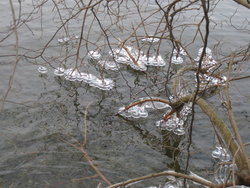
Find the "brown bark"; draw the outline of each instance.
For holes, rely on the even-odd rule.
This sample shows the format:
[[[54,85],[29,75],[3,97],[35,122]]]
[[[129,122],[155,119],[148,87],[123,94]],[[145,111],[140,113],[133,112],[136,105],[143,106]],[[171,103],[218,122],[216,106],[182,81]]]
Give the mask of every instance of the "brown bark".
[[[247,0],[234,0],[235,2],[244,6],[245,7],[250,9],[250,2]]]

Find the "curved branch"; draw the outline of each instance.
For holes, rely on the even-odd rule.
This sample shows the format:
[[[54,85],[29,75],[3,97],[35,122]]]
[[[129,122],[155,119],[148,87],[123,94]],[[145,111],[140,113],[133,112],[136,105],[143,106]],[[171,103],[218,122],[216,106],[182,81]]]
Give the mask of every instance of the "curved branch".
[[[234,157],[238,168],[239,168],[239,170],[248,169],[248,170],[249,172],[248,165],[249,161],[245,158],[245,154],[240,150],[238,148],[239,146],[237,142],[235,141],[233,136],[230,130],[222,120],[223,119],[219,118],[215,110],[203,99],[199,97],[198,97],[195,102],[199,105],[202,110],[209,118],[211,122],[219,132],[220,135],[223,139],[226,145]],[[171,104],[174,106],[177,105],[181,105],[182,103],[186,103],[192,100],[193,96],[191,95],[180,98],[177,102]]]
[[[213,108],[204,100],[200,98],[195,102],[200,106],[200,107],[204,113],[208,116],[210,120],[218,131],[219,131],[219,133],[222,137],[228,148],[231,152],[235,159],[237,165],[240,170],[244,169],[248,169],[248,162],[245,158],[245,154],[240,150],[238,150],[239,145],[235,141],[233,138],[233,136],[229,129],[225,124],[217,115],[217,114]]]
[[[249,0],[234,0],[235,2],[249,9],[250,9],[250,4]]]
[[[194,182],[210,187],[215,187],[215,184],[212,183],[201,178],[196,177],[194,176],[181,173],[180,173],[173,171],[163,171],[165,172],[156,173],[140,177],[139,177],[122,182],[118,183],[115,184],[108,187],[109,188],[116,188],[118,187],[127,185],[133,183],[143,180],[149,179],[161,176],[171,176],[180,177],[185,179],[192,180]]]

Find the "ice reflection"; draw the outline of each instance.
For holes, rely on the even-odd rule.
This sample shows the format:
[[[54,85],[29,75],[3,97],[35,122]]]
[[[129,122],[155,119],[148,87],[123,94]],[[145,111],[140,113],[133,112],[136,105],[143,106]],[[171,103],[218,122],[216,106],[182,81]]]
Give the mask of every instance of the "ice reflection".
[[[48,70],[47,69],[47,68],[43,66],[39,66],[37,70],[38,70],[38,72],[42,74],[46,74]]]
[[[233,164],[218,164],[216,167],[215,173],[214,175],[215,181],[219,184],[225,183],[226,181],[230,181],[229,175],[234,171],[236,170],[236,166]]]
[[[163,188],[179,188],[184,186],[183,180],[181,179],[179,179],[173,176],[167,176],[167,178],[169,181],[164,184]],[[186,181],[186,187],[189,188],[189,185]],[[171,172],[171,170],[168,171]],[[175,172],[174,170],[173,172]]]
[[[178,180],[174,181],[170,181],[165,184],[163,188],[179,188],[183,186],[183,185],[182,181]],[[189,187],[188,185],[187,187]]]

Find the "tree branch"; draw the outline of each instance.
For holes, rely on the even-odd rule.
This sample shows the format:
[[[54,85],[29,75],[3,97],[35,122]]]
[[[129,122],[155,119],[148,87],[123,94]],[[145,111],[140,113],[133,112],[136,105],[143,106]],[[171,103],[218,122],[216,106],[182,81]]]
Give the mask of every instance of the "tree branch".
[[[212,183],[201,178],[199,178],[194,176],[181,173],[180,173],[173,171],[163,171],[165,172],[156,173],[140,177],[139,177],[122,182],[118,183],[115,184],[108,187],[109,188],[115,188],[127,185],[133,183],[143,180],[149,179],[161,176],[171,176],[180,177],[186,179],[191,180],[197,183],[210,187],[215,187],[215,184]]]
[[[249,9],[250,9],[250,4],[249,0],[233,0],[237,3],[240,4]]]

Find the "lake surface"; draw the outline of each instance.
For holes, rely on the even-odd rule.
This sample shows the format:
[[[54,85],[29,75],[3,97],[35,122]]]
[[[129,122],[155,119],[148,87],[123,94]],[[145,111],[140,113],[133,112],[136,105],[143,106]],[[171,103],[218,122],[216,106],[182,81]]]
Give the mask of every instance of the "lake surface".
[[[187,138],[177,136],[166,131],[161,131],[155,126],[155,122],[161,119],[165,110],[151,111],[146,119],[123,118],[115,115],[120,107],[147,95],[166,98],[165,86],[163,82],[168,67],[149,67],[146,74],[135,70],[123,65],[120,71],[101,71],[94,61],[87,60],[87,52],[98,47],[104,55],[108,55],[107,41],[103,40],[101,29],[95,21],[91,26],[93,18],[87,19],[84,34],[92,43],[82,47],[80,51],[83,61],[77,63],[80,69],[96,75],[102,75],[113,80],[115,84],[114,88],[108,91],[104,91],[85,83],[68,81],[61,77],[54,76],[54,68],[59,66],[63,63],[68,67],[76,66],[76,45],[72,44],[68,49],[59,45],[57,39],[65,36],[64,32],[60,30],[54,38],[52,38],[60,25],[60,19],[56,13],[56,8],[52,2],[46,2],[41,9],[36,9],[37,13],[30,17],[28,13],[33,10],[33,5],[40,1],[23,0],[22,5],[23,18],[29,18],[27,25],[23,24],[18,30],[19,40],[19,54],[25,54],[20,59],[15,70],[15,37],[14,33],[5,40],[0,42],[0,93],[2,98],[10,90],[0,113],[0,187],[97,187],[100,182],[104,188],[107,184],[98,176],[80,150],[75,147],[82,143],[86,143],[84,149],[98,168],[110,182],[114,183],[149,174],[171,169],[181,170],[185,169],[187,153],[186,149]],[[208,47],[216,50],[214,58],[220,58],[250,43],[249,10],[231,1],[220,1],[210,17],[212,21]],[[215,138],[213,128],[209,120],[197,106],[193,130],[193,142],[191,146],[190,170],[213,181],[214,164],[211,158],[211,153],[215,146]],[[243,139],[249,142],[250,84],[248,79],[232,82],[230,92],[235,114]],[[117,28],[115,23],[110,29],[115,35],[123,40],[127,37],[132,26],[136,24],[139,17],[133,3],[127,3],[128,11],[123,13],[128,16],[123,21],[124,28]],[[12,18],[9,1],[0,1],[0,41],[8,34]],[[80,35],[83,14],[65,26],[69,36]],[[226,121],[227,117],[219,96],[214,96],[208,99],[221,117]],[[158,178],[136,184],[130,187],[143,187],[156,186],[164,183],[165,178]],[[246,76],[250,73],[249,60],[244,64],[238,65],[234,75]],[[148,1],[141,6],[145,11],[141,13],[145,17],[155,10],[156,6],[153,1]],[[168,42],[162,44],[159,51],[167,62],[171,49]],[[203,45],[199,39],[187,48],[195,59],[198,49]],[[194,28],[187,28],[182,37],[187,44],[193,37]],[[51,38],[53,39],[44,53],[46,61],[41,57],[34,59],[25,57],[36,56]],[[174,159],[172,149],[167,146],[174,147],[177,142],[183,152]],[[99,16],[104,26],[110,24],[101,7]],[[41,74],[36,70],[40,64],[44,66],[49,70],[46,74]],[[195,21],[191,14],[190,17],[180,17],[179,22]],[[146,27],[149,34],[156,32],[153,24]],[[72,11],[61,9],[65,15],[74,14],[76,9]],[[159,12],[148,22],[153,23],[160,16]],[[137,30],[139,36],[145,36],[144,28]],[[14,69],[15,71],[11,88],[8,86]],[[67,7],[74,6],[76,1],[68,1]],[[117,39],[110,37],[111,44],[117,43]],[[15,1],[16,16],[18,16],[18,5]],[[64,8],[58,0],[58,7]],[[121,10],[125,11],[126,7],[122,5]]]

